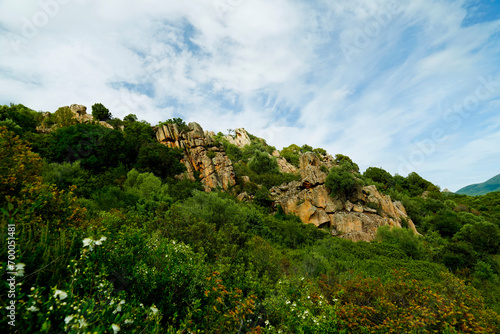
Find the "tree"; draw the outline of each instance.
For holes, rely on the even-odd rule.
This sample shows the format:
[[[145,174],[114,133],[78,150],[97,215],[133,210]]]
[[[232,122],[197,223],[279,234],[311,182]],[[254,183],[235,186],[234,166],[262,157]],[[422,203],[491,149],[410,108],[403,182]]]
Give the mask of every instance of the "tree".
[[[384,170],[385,169],[374,167],[370,167],[366,169],[366,170],[363,174],[363,176],[369,178],[374,181],[380,183],[381,183],[387,186],[391,186],[394,185],[394,179],[391,174]]]
[[[67,107],[60,107],[54,114],[54,120],[58,127],[63,127],[72,125],[77,123],[77,121],[74,117],[74,115],[70,108],[66,106]]]
[[[484,221],[473,224],[467,224],[462,227],[460,231],[456,234],[454,238],[458,240],[462,240],[470,243],[478,251],[486,253],[495,254],[500,251],[500,228],[496,225],[489,222]]]
[[[42,162],[40,158],[37,154],[32,152],[28,145],[4,127],[0,127],[0,200],[0,204],[3,204],[7,196],[17,196],[22,189],[33,183],[41,182],[41,178],[40,174],[42,169]]]
[[[147,143],[142,145],[139,151],[137,162],[136,164],[139,171],[144,172],[150,172],[161,178],[175,177],[173,176],[183,173],[186,169],[185,165],[180,162],[183,157],[183,153],[181,149],[172,149],[159,143]]]
[[[42,117],[41,113],[38,113],[32,109],[28,108],[21,104],[10,104],[10,106],[4,105],[0,106],[0,124],[9,128],[9,130],[14,130],[18,134],[23,134],[26,132],[36,132],[36,127],[40,122]]]
[[[97,103],[92,106],[92,115],[95,121],[106,121],[111,119],[112,118],[112,114],[110,112],[104,105],[100,103]]]
[[[271,156],[266,152],[256,151],[251,159],[248,164],[248,167],[253,171],[258,174],[270,173],[275,174],[279,174],[279,168],[275,158]]]
[[[124,122],[131,122],[129,123],[137,122],[138,120],[137,116],[134,114],[130,114],[126,116],[123,119]]]
[[[359,166],[355,163],[347,156],[340,154],[336,154],[335,157],[335,163],[342,167],[344,167],[346,169],[354,172],[359,173]]]
[[[325,184],[326,187],[332,191],[332,195],[338,195],[344,198],[348,198],[356,189],[359,184],[359,182],[348,168],[344,166],[342,167],[332,168],[326,179]]]
[[[122,131],[109,129],[97,124],[79,124],[81,123],[61,128],[49,135],[54,139],[50,141],[47,151],[48,156],[43,156],[53,162],[72,162],[80,160],[81,166],[88,170],[91,170],[99,173],[106,169],[118,166],[120,163],[127,164],[133,162],[128,159],[131,155],[130,150],[134,149],[125,142]]]

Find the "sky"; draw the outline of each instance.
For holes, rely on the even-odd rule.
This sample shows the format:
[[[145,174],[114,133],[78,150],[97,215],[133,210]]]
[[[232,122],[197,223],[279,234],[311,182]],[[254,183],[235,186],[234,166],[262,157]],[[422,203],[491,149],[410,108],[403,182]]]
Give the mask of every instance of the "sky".
[[[325,148],[330,154],[346,154],[364,170],[370,166],[383,168],[392,174],[406,175],[414,171],[435,184],[453,191],[470,184],[482,182],[500,173],[500,1],[386,0],[189,0],[105,0],[0,0],[0,104],[21,103],[37,111],[54,111],[62,106],[81,103],[90,110],[94,103],[103,103],[115,117],[122,118],[131,113],[153,124],[175,117],[200,124],[204,130],[227,133],[228,129],[243,128],[279,149],[294,144]]]

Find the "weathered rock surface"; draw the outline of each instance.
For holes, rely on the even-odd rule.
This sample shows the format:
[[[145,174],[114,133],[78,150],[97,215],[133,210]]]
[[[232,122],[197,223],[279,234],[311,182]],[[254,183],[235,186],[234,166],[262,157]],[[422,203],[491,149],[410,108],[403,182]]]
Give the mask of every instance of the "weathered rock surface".
[[[281,157],[278,157],[276,161],[277,161],[280,173],[297,173],[297,168],[288,162],[285,158]]]
[[[213,146],[213,141],[210,133],[205,133],[202,128],[198,123],[193,122],[189,124],[187,129],[180,130],[176,124],[167,124],[160,127],[156,130],[156,137],[159,142],[171,148],[181,148],[184,152],[184,157],[181,161],[186,166],[187,170],[186,174],[191,180],[195,180],[195,175],[198,171],[202,183],[206,192],[219,187],[225,190],[236,184],[234,170],[231,162],[224,152]]]
[[[77,119],[78,122],[81,123],[89,122],[93,120],[93,116],[91,114],[87,114],[86,109],[87,111],[87,107],[83,105],[73,104],[69,107],[70,111],[74,114],[73,118]],[[113,128],[111,126],[105,122],[98,122],[102,125]],[[105,125],[101,123],[105,123],[107,125]]]
[[[229,135],[225,137],[228,141],[228,142],[237,146],[240,148],[242,148],[247,145],[251,145],[251,140],[246,130],[242,128],[239,128],[234,130],[235,132],[235,136],[229,136]]]
[[[417,233],[414,224],[408,216],[404,207],[400,202],[393,202],[389,196],[380,194],[375,186],[359,187],[355,193],[346,201],[330,196],[329,190],[324,185],[327,175],[324,169],[335,168],[333,159],[325,159],[321,161],[315,153],[309,152],[300,156],[300,169],[301,181],[295,181],[270,189],[271,197],[276,205],[280,205],[285,213],[297,215],[304,223],[313,224],[319,227],[330,227],[332,234],[355,241],[373,241],[378,227],[387,225],[401,227],[404,220],[413,231]]]

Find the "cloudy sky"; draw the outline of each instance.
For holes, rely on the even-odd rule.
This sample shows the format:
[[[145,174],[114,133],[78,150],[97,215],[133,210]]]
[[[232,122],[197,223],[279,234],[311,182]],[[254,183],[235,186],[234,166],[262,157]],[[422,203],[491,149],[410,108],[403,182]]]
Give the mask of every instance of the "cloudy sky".
[[[500,172],[500,1],[384,0],[114,0],[0,0],[0,104],[21,103],[36,110],[55,111],[58,107],[75,103],[88,106],[98,102],[107,106],[116,118],[132,113],[153,124],[174,117],[200,123],[205,130],[220,131],[242,127],[280,149],[293,143],[324,148],[333,155],[340,153],[350,156],[363,169],[373,165],[404,176],[413,170],[439,186],[455,191],[466,185],[484,181]]]

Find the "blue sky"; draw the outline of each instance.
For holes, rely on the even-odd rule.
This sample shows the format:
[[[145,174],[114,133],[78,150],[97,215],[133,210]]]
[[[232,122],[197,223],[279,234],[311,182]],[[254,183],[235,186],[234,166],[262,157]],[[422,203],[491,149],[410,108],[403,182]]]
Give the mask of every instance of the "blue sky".
[[[34,1],[0,0],[0,104],[22,103],[36,110],[54,111],[61,106],[77,103],[88,107],[97,102],[104,103],[117,118],[133,113],[153,124],[175,116],[200,123],[204,129],[217,132],[242,127],[280,149],[293,143],[324,148],[333,155],[340,153],[350,156],[363,169],[373,165],[404,176],[413,171],[436,184],[454,191],[466,185],[484,181],[500,172],[500,5],[498,1],[458,1],[414,0],[410,1],[254,0],[131,1],[49,0]]]

